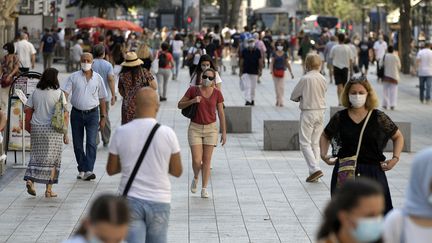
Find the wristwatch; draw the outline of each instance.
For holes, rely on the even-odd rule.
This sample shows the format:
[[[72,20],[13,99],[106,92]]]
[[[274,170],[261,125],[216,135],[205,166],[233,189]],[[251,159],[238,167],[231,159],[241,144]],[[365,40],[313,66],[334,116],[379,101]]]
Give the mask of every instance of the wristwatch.
[[[105,118],[107,116],[103,115],[100,115],[100,118]]]

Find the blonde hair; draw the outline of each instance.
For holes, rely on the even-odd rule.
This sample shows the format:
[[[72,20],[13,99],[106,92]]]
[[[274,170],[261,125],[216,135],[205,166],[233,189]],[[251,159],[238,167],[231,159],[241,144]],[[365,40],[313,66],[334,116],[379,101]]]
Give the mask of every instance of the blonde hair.
[[[317,54],[311,53],[306,56],[305,63],[305,67],[306,71],[316,70],[320,70],[322,63],[320,56]]]
[[[145,42],[141,44],[136,52],[137,53],[137,57],[141,59],[149,58],[151,55],[150,49]]]
[[[348,82],[346,84],[340,98],[340,102],[343,106],[347,108],[352,108],[351,104],[349,100],[349,92],[353,84],[359,84],[361,85],[366,89],[368,93],[365,105],[366,110],[372,110],[378,107],[379,105],[379,101],[376,93],[372,87],[369,81],[365,78],[361,79],[352,79]]]

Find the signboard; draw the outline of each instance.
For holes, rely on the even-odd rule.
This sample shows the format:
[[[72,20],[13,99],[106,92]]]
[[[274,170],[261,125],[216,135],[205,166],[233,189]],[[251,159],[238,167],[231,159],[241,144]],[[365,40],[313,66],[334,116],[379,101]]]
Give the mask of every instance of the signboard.
[[[22,136],[24,132],[25,138],[25,146],[26,150],[30,150],[30,135],[24,128],[23,113],[24,115],[23,108],[23,104],[18,97],[10,97],[10,113],[9,130],[8,132],[9,136],[8,151],[22,151]]]

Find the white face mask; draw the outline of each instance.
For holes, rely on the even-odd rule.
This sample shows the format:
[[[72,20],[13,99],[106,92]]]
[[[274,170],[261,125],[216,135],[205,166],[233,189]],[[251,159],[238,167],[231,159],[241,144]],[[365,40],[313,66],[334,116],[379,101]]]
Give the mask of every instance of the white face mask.
[[[349,100],[353,108],[359,108],[364,106],[366,102],[367,96],[367,94],[360,94],[352,95],[350,93],[349,97]]]
[[[197,42],[196,47],[200,48],[202,46],[200,45],[202,44],[198,43]]]
[[[214,82],[208,79],[202,79],[202,82],[203,86],[209,87],[212,86],[213,83]]]
[[[3,55],[5,56],[9,54],[9,52],[7,50],[3,49]]]
[[[91,70],[92,66],[92,64],[90,63],[81,63],[81,68],[83,71],[87,71]]]
[[[249,46],[248,42],[247,44],[246,42],[244,45],[244,48],[248,48]]]
[[[205,70],[210,68],[210,65],[201,65],[201,66],[202,71],[206,71]]]
[[[277,50],[282,51],[283,50],[283,46],[277,46],[277,48],[276,46]]]

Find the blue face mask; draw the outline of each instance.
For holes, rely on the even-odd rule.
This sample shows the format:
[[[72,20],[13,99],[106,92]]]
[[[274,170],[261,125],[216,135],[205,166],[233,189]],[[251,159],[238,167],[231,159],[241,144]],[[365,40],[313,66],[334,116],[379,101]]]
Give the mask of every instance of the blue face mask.
[[[353,237],[359,242],[362,243],[374,242],[380,239],[383,227],[383,220],[382,216],[376,216],[378,217],[368,218],[362,218],[358,219],[357,224],[357,226],[352,232]]]
[[[91,236],[89,240],[88,239],[88,243],[103,243],[100,239],[95,236]]]

